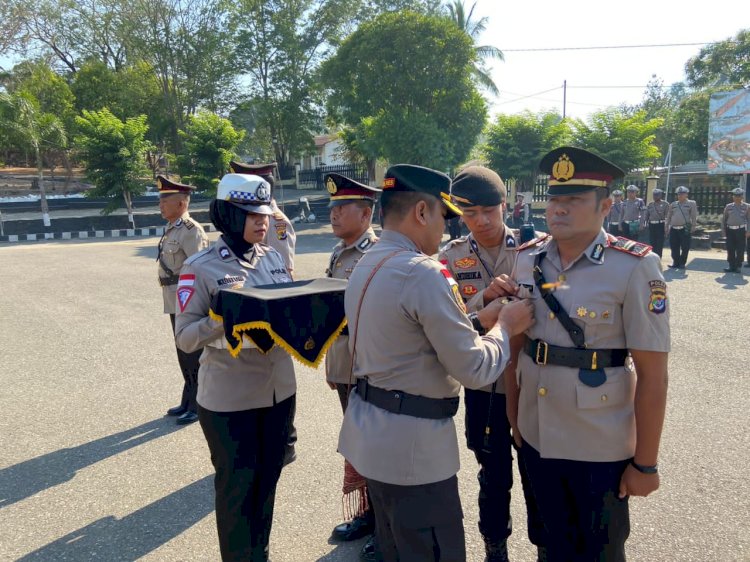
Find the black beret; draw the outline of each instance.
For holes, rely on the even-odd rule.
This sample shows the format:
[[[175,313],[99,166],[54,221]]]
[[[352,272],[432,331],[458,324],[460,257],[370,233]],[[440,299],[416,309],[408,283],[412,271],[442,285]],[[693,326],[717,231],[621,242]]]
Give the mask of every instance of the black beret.
[[[389,167],[386,172],[383,184],[383,192],[421,192],[429,194],[439,199],[447,209],[446,219],[462,215],[462,211],[453,204],[450,196],[451,180],[446,174],[424,167],[406,164],[400,164]]]
[[[457,174],[452,183],[451,194],[458,205],[462,207],[479,206],[494,206],[502,204],[507,192],[504,183],[498,174],[491,169],[481,166],[468,166]]]

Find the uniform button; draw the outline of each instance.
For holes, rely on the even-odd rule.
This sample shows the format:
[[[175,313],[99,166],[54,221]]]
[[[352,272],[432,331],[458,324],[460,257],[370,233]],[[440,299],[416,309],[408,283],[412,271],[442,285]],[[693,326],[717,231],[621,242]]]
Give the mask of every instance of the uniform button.
[[[606,394],[602,394],[604,395],[601,395],[601,400],[602,402],[606,402],[608,400],[608,396]]]
[[[549,312],[549,318],[550,320],[554,320],[555,318],[555,313],[553,312]]]
[[[401,398],[400,397],[400,394],[396,393],[395,395],[394,393],[394,397],[397,399]]]
[[[547,392],[547,390],[545,387],[541,387],[538,391],[539,396],[546,396]]]

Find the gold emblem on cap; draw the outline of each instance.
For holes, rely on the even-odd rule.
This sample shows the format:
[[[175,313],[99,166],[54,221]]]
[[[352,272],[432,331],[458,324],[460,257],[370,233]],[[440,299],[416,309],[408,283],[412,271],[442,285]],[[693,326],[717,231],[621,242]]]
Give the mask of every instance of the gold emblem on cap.
[[[334,195],[337,191],[337,186],[334,180],[329,176],[326,182],[326,187],[328,192],[332,195]]]
[[[588,310],[584,307],[582,306],[577,308],[577,316],[582,318],[586,316],[588,312]]]
[[[556,181],[566,181],[572,178],[575,173],[575,167],[573,163],[570,159],[567,154],[563,153],[558,160],[552,167],[552,174]]]
[[[315,346],[315,343],[311,335],[307,340],[304,345],[304,349],[310,351],[308,350],[312,350]]]
[[[162,180],[161,178],[157,178],[157,189],[161,190],[162,188]]]

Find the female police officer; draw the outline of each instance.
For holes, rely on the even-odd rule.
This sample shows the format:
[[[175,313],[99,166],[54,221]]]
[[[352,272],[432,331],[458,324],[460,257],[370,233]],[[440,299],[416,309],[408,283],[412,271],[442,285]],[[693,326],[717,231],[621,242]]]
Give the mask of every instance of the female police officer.
[[[294,416],[296,383],[291,357],[279,347],[274,347],[265,355],[246,341],[236,359],[230,355],[222,324],[209,314],[212,300],[221,289],[292,281],[281,256],[273,249],[261,243],[268,229],[270,214],[270,188],[262,178],[252,175],[226,174],[219,183],[217,197],[210,205],[211,220],[223,235],[212,247],[196,254],[186,261],[180,276],[177,291],[176,342],[186,353],[203,348],[199,368],[198,414],[215,469],[216,515],[222,560],[267,561],[276,486],[282,469],[285,447]]]

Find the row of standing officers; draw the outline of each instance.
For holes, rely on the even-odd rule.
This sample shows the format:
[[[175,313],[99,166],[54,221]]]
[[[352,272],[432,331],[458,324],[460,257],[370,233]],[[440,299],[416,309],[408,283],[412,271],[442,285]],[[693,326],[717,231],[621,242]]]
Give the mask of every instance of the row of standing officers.
[[[547,222],[551,232],[521,246],[517,234],[503,225],[506,190],[497,174],[480,166],[465,167],[452,182],[446,175],[419,166],[397,165],[387,171],[381,197],[383,233],[377,241],[369,225],[376,191],[341,176],[328,176],[333,231],[341,240],[330,259],[327,275],[350,279],[345,301],[349,332],[328,352],[327,380],[338,392],[344,413],[338,448],[348,464],[344,492],[357,492],[362,500],[357,514],[374,520],[376,538],[366,555],[386,560],[465,560],[463,518],[456,477],[459,454],[454,422],[460,387],[465,386],[466,439],[478,462],[480,528],[488,561],[507,560],[507,540],[513,529],[509,511],[514,448],[517,454],[532,543],[537,546],[539,560],[625,560],[624,544],[629,532],[628,496],[648,495],[659,487],[657,457],[666,399],[669,307],[658,258],[647,246],[608,235],[602,225],[610,210],[609,184],[623,172],[590,152],[563,146],[544,157],[540,170],[550,176]],[[216,471],[217,523],[224,560],[267,560],[275,485],[294,429],[294,368],[280,355],[261,359],[259,350],[243,346],[240,363],[228,355],[220,321],[210,307],[221,287],[290,281],[291,275],[279,254],[262,243],[272,214],[265,182],[250,182],[224,177],[211,219],[223,233],[219,243],[187,260],[176,290],[178,347],[187,352],[201,352],[198,413]],[[447,219],[461,214],[471,233],[445,247],[435,261]]]

